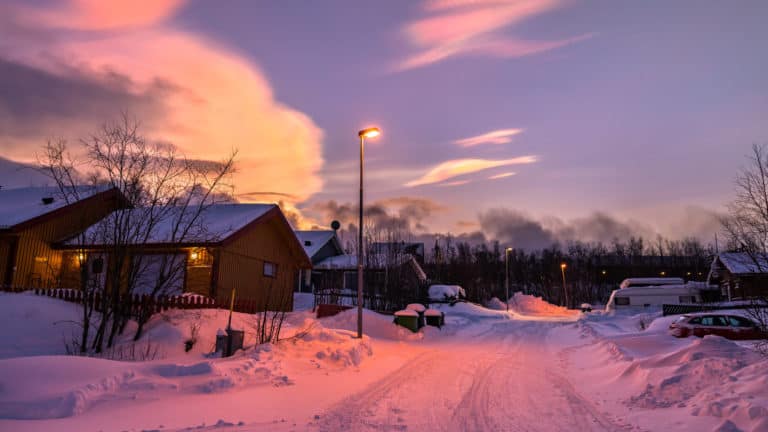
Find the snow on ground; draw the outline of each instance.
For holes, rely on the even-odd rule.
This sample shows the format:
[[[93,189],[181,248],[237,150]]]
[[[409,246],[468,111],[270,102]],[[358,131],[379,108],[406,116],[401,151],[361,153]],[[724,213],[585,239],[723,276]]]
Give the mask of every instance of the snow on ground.
[[[254,347],[254,317],[235,313],[233,325],[246,330],[246,349],[227,359],[210,357],[217,330],[226,326],[227,312],[216,310],[177,310],[154,315],[141,342],[159,347],[157,358],[143,362],[64,356],[64,339],[76,329],[78,306],[56,300],[24,294],[0,294],[0,430],[26,431],[125,430],[307,431],[377,430],[672,431],[768,431],[768,361],[752,351],[749,345],[716,337],[677,339],[667,335],[667,327],[674,317],[660,317],[659,312],[582,313],[546,303],[542,299],[517,293],[510,301],[510,311],[497,299],[486,308],[470,303],[430,305],[447,316],[443,329],[425,328],[417,334],[393,325],[393,317],[364,310],[365,338],[356,340],[356,309],[318,320],[311,314],[311,296],[296,295],[297,311],[288,315],[282,342]],[[198,339],[191,352],[184,352],[184,343],[194,332]],[[124,350],[131,347],[128,336],[119,341]]]

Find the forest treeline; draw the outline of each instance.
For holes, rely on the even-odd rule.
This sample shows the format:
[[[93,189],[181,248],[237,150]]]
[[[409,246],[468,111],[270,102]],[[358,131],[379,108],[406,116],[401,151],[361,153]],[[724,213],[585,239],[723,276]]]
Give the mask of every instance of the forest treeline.
[[[445,236],[426,251],[423,267],[433,283],[459,284],[466,289],[468,300],[482,303],[494,297],[505,299],[506,254],[508,254],[510,293],[518,291],[539,296],[553,303],[564,305],[566,301],[566,293],[563,288],[563,270],[561,266],[565,264],[565,286],[570,306],[575,306],[583,302],[594,303],[604,303],[624,278],[633,277],[677,277],[694,281],[706,281],[715,247],[702,244],[698,239],[670,240],[658,238],[651,243],[640,237],[624,241],[615,240],[610,244],[573,242],[566,245],[556,245],[537,251],[528,251],[517,249],[507,250],[498,242],[473,245]]]

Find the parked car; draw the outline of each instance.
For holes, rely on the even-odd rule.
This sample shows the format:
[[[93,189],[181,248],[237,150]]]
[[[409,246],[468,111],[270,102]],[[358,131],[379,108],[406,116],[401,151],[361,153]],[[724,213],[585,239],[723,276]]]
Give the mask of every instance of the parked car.
[[[696,336],[701,337],[708,335],[716,335],[731,339],[738,340],[759,339],[768,338],[768,332],[761,329],[759,325],[747,318],[742,316],[717,314],[694,314],[690,315],[683,315],[669,325],[670,332],[673,336],[680,337]]]

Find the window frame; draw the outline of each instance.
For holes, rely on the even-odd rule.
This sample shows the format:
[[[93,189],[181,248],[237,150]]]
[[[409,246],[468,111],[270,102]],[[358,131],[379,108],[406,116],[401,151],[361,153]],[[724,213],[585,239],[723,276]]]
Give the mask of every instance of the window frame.
[[[263,261],[263,272],[262,272],[264,277],[275,278],[277,277],[278,268],[278,264],[267,260]],[[268,267],[272,269],[271,275],[268,271],[267,272]]]

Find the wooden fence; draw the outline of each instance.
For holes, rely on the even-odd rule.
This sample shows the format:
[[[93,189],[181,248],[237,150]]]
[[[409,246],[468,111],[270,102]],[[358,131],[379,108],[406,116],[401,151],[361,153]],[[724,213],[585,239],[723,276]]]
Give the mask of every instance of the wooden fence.
[[[134,295],[123,295],[120,300],[120,305],[130,317],[137,317],[143,310],[152,313],[157,313],[171,309],[229,309],[230,304],[229,300],[219,304],[215,299],[197,295],[162,296]],[[55,288],[51,289],[1,286],[0,291],[15,293],[28,292],[35,295],[49,297],[77,304],[87,304],[97,311],[102,311],[103,297],[98,292],[86,297],[81,290],[73,289]],[[263,305],[255,300],[243,299],[236,299],[233,308],[235,312],[252,314],[263,311]]]
[[[723,305],[701,304],[662,304],[662,316],[689,314],[690,313],[709,312],[723,310],[735,310],[758,309],[764,309],[768,308],[768,305],[745,304],[735,305]]]

